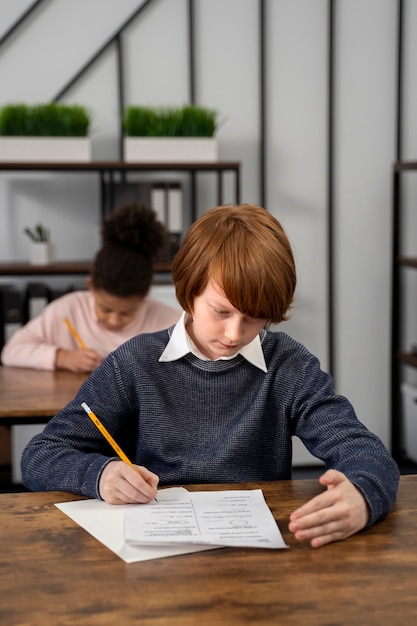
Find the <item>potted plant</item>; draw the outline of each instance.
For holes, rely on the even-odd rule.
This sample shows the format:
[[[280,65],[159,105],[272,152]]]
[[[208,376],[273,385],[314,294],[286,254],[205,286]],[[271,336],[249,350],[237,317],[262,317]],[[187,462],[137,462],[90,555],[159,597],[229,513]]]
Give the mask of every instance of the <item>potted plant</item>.
[[[87,161],[91,159],[91,150],[88,132],[91,120],[86,108],[79,105],[66,105],[54,103],[32,105],[20,104],[8,104],[0,108],[0,161],[34,161],[43,162],[66,161]]]
[[[23,233],[28,236],[30,241],[30,263],[36,265],[46,265],[52,262],[53,256],[52,245],[50,241],[50,231],[40,223],[37,223],[34,228],[25,227]]]
[[[122,123],[124,134],[124,156],[126,162],[206,162],[217,161],[218,157],[217,140],[214,136],[219,124],[217,111],[196,105],[187,105],[180,107],[164,107],[130,106],[125,109],[123,116]]]

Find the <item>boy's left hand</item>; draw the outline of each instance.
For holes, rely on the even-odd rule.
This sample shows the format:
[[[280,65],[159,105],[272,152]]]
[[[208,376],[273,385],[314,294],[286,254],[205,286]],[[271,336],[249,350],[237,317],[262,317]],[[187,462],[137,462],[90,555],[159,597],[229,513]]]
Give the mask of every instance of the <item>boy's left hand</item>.
[[[368,510],[364,495],[346,477],[343,473],[336,470],[328,470],[320,477],[319,482],[327,487],[326,491],[315,497],[293,512],[290,517],[289,530],[294,533],[295,537],[298,541],[310,541],[311,546],[315,548],[331,542],[347,538],[365,527],[368,520]]]

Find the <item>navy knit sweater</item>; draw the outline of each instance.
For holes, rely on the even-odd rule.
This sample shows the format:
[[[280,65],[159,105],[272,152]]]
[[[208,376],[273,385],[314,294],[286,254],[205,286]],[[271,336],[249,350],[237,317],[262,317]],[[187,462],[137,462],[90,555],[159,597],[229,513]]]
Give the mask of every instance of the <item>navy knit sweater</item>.
[[[25,449],[22,459],[23,483],[32,490],[62,490],[98,498],[98,481],[103,468],[115,454],[81,407],[82,401],[87,403],[133,462],[143,465],[160,477],[160,485],[217,482],[267,481],[291,478],[291,436],[297,435],[312,454],[325,462],[326,467],[340,470],[363,492],[371,511],[370,524],[385,516],[391,509],[395,500],[399,476],[398,468],[380,440],[360,423],[347,399],[334,393],[329,376],[321,370],[318,360],[303,346],[281,332],[262,331],[261,340],[268,371],[263,372],[238,355],[233,360],[203,361],[191,354],[172,362],[158,362],[173,329],[134,337],[116,350],[90,375],[74,399],[49,422],[43,433],[34,437]]]

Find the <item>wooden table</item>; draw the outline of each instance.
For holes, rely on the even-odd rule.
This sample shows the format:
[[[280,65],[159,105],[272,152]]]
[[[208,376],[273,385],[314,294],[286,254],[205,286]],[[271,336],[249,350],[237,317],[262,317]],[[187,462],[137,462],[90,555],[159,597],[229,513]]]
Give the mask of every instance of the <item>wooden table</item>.
[[[1,366],[0,371],[0,425],[11,425],[22,424],[45,423],[73,398],[87,376],[83,374],[76,374],[66,371],[45,371],[22,368],[7,367]]]
[[[315,480],[305,480],[235,485],[188,486],[189,489],[261,488],[288,545],[288,550],[272,550],[229,548],[130,564],[124,562],[55,507],[53,503],[77,498],[63,492],[0,494],[1,563],[0,572],[0,622],[6,626],[29,625],[118,625],[163,626],[298,625],[309,626],[342,625],[369,626],[412,624],[417,617],[417,476],[402,476],[398,499],[392,514],[371,529],[346,540],[317,549],[296,542],[287,529],[290,511],[320,491],[321,487]]]

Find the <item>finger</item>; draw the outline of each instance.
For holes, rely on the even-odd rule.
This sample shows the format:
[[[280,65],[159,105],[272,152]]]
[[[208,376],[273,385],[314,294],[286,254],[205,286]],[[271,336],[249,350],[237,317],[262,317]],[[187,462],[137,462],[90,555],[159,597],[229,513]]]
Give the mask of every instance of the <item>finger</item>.
[[[327,509],[332,506],[336,502],[337,498],[335,494],[330,490],[316,496],[300,507],[290,514],[290,520],[294,521],[322,510]]]
[[[309,541],[311,546],[314,548],[320,547],[329,543],[342,540],[352,535],[357,531],[350,528],[346,528],[339,520],[331,523],[318,526],[304,530],[297,531],[294,535],[297,541],[304,542]]]
[[[126,463],[118,461],[113,461],[107,465],[102,474],[100,481],[100,494],[103,499],[111,504],[130,503],[145,503],[150,501],[156,497],[157,492],[156,487],[149,484],[142,476],[141,472],[144,472],[147,477],[151,475],[154,479],[159,480],[157,476],[142,467],[136,466],[132,466]]]
[[[125,466],[122,473],[129,485],[130,485],[149,501],[155,498],[157,494],[157,486],[160,478],[155,474],[151,472],[145,467],[136,465],[132,466],[124,463]]]
[[[138,465],[133,466],[137,468],[140,474],[145,480],[147,482],[155,488],[156,488],[159,482],[159,476],[148,469],[146,467]]]
[[[319,479],[319,483],[329,488],[331,488],[341,483],[347,479],[345,475],[341,472],[337,470],[331,469],[322,474]]]

